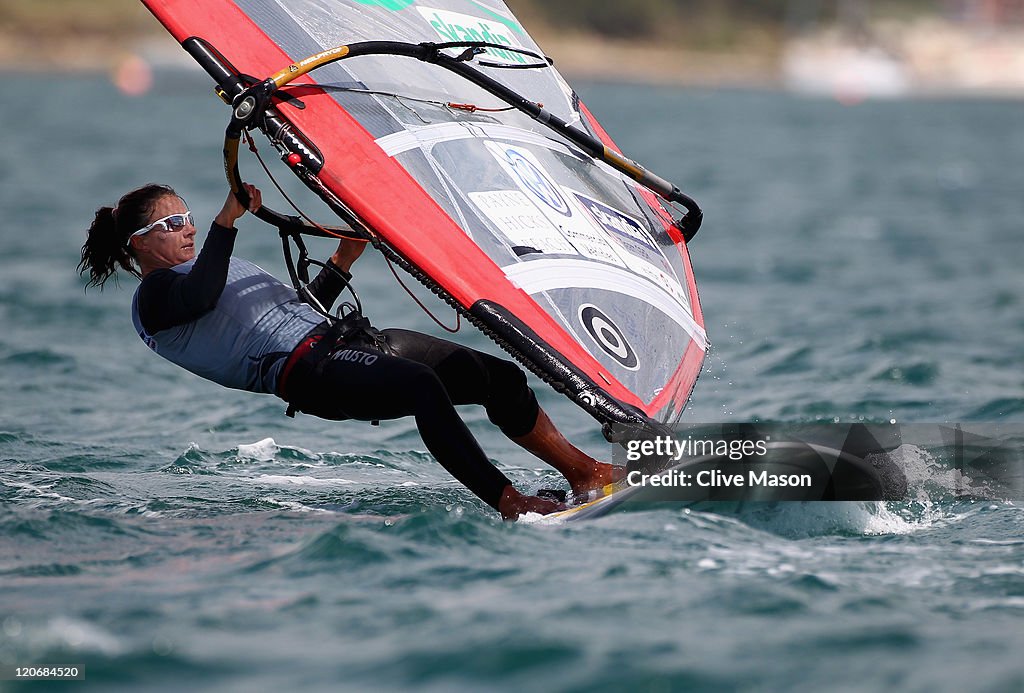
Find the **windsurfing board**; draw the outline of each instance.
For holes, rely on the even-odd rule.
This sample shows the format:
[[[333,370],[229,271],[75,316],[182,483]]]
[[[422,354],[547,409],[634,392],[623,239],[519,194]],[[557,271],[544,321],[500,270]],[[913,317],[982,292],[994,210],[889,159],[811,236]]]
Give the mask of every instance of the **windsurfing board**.
[[[601,495],[594,499],[551,514],[546,517],[566,521],[579,521],[601,517],[621,508],[623,504],[636,496],[642,487],[629,485],[625,480],[605,486],[599,491]]]

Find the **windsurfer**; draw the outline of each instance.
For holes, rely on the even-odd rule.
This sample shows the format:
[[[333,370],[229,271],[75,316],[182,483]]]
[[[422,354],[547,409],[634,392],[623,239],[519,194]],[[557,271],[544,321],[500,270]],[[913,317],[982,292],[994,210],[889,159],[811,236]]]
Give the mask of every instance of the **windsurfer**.
[[[508,437],[562,473],[578,497],[623,477],[624,469],[595,461],[568,442],[539,407],[522,371],[511,362],[423,334],[404,330],[376,330],[360,319],[341,331],[328,329],[320,315],[300,300],[295,291],[252,263],[231,256],[237,231],[233,225],[247,210],[230,194],[216,217],[200,253],[196,256],[194,220],[184,201],[168,186],[148,185],[123,195],[116,207],[100,207],[83,246],[79,271],[89,274],[91,285],[102,286],[119,268],[142,280],[132,301],[133,322],[141,338],[159,355],[209,380],[231,388],[281,396],[293,409],[331,420],[354,419],[368,421],[413,416],[427,448],[450,473],[508,520],[528,512],[551,513],[565,506],[554,499],[523,494],[489,460],[456,411],[454,405],[479,404]],[[335,303],[351,277],[349,271],[366,244],[345,238],[310,287],[312,295],[327,309]],[[262,204],[260,190],[246,185],[252,212]]]

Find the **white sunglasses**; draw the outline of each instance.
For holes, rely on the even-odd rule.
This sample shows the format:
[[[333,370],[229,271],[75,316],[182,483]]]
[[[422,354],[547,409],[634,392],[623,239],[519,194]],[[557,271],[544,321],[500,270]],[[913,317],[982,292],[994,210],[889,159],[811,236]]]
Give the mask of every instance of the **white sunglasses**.
[[[190,210],[183,213],[178,213],[166,216],[140,229],[129,236],[128,243],[132,237],[143,235],[156,228],[161,227],[166,231],[179,231],[187,224],[192,224],[194,227],[194,219]]]

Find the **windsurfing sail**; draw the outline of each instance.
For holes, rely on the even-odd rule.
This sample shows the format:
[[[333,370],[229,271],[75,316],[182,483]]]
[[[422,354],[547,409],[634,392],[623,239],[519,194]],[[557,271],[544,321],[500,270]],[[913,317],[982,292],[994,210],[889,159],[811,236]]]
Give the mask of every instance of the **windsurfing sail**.
[[[354,228],[365,230],[377,247],[426,284],[527,367],[606,425],[657,426],[677,421],[699,375],[708,344],[686,243],[700,225],[700,208],[680,190],[621,155],[595,119],[504,3],[494,0],[142,0],[157,18],[217,82],[220,95],[234,108],[226,146],[229,177],[237,182],[237,138],[242,130],[258,128],[279,148],[292,170]],[[665,201],[687,208],[681,221],[673,219]]]

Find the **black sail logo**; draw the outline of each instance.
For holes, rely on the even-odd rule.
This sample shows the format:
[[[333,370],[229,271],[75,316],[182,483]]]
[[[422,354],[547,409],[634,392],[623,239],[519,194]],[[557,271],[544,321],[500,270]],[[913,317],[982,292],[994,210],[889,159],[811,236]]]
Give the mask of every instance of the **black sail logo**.
[[[596,307],[591,305],[585,305],[581,307],[579,316],[582,324],[588,333],[602,349],[620,365],[629,370],[637,370],[640,365],[635,351],[630,345],[621,331],[610,318]]]

